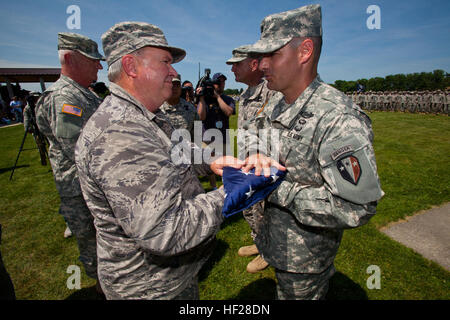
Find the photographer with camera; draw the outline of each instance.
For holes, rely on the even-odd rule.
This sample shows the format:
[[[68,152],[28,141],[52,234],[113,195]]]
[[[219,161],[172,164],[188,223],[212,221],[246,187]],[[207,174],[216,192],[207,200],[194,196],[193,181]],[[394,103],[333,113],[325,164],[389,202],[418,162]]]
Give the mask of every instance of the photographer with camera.
[[[185,80],[182,84],[181,93],[181,98],[195,105],[195,97],[193,85],[189,80]]]
[[[205,70],[206,75],[200,80],[196,90],[196,93],[199,98],[197,109],[200,119],[203,123],[203,127],[205,131],[209,129],[217,129],[221,131],[223,148],[221,153],[220,150],[216,150],[215,155],[222,154],[230,154],[227,145],[227,129],[229,129],[229,117],[233,114],[235,114],[235,104],[234,99],[224,94],[223,95],[226,78],[222,73],[215,73],[211,81],[209,78],[210,69]],[[216,189],[216,179],[215,175],[209,176],[211,188]],[[203,141],[207,144],[209,144],[214,141]]]

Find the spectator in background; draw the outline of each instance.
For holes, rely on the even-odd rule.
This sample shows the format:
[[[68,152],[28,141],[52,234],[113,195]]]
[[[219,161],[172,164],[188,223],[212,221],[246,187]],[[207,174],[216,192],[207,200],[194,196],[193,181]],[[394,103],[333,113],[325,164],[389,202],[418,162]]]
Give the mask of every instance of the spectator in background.
[[[12,101],[10,103],[11,111],[14,115],[17,122],[23,122],[22,103],[17,97],[18,96],[14,96],[12,99]]]

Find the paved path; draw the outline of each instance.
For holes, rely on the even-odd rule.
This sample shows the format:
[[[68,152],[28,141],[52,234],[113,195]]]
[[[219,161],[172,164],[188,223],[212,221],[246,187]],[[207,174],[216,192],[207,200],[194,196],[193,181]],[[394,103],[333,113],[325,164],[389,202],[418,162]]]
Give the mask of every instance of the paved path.
[[[412,217],[408,217],[406,221],[398,222],[381,229],[381,231],[393,239],[414,250],[426,258],[439,264],[450,272],[450,202],[442,206],[416,214]]]

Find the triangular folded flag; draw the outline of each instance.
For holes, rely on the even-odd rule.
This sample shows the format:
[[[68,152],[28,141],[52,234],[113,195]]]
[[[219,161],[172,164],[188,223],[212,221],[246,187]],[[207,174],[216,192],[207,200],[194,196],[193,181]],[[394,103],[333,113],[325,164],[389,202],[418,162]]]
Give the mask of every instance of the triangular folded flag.
[[[271,173],[269,177],[265,177],[262,173],[259,177],[254,174],[255,168],[251,169],[248,173],[244,173],[241,169],[237,169],[230,167],[223,167],[223,176],[222,178],[226,195],[222,213],[226,217],[236,214],[250,207],[256,203],[262,200],[280,185],[286,174],[286,171],[277,170],[275,167],[271,167]]]

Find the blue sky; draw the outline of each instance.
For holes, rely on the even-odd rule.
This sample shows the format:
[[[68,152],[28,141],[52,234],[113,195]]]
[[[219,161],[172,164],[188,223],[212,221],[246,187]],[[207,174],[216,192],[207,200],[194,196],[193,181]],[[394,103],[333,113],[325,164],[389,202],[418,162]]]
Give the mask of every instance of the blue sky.
[[[186,49],[187,55],[183,61],[173,65],[184,79],[197,83],[200,63],[202,75],[205,68],[210,68],[213,73],[222,71],[228,78],[226,88],[246,88],[244,84],[235,82],[233,73],[225,61],[231,57],[231,51],[238,46],[255,42],[259,39],[261,20],[267,15],[293,9],[307,4],[318,3],[322,4],[324,43],[318,71],[325,82],[332,83],[336,80],[354,80],[400,73],[429,72],[440,68],[450,73],[450,1],[431,0],[427,1],[407,0],[392,1],[336,0],[310,2],[294,0],[155,0],[117,1],[113,0],[79,1],[70,0],[10,1],[0,0],[0,67],[59,67],[57,55],[57,32],[74,32],[86,35],[98,43],[102,53],[101,35],[116,23],[124,21],[141,21],[155,24],[163,30],[170,45]],[[66,22],[70,15],[66,11],[70,5],[79,5],[81,12],[81,29],[68,30]],[[371,14],[365,13],[370,4],[380,7],[381,29],[368,30],[366,22]],[[99,72],[99,81],[107,82],[106,62],[102,64],[104,69]],[[37,90],[40,85],[22,84],[23,89]]]

